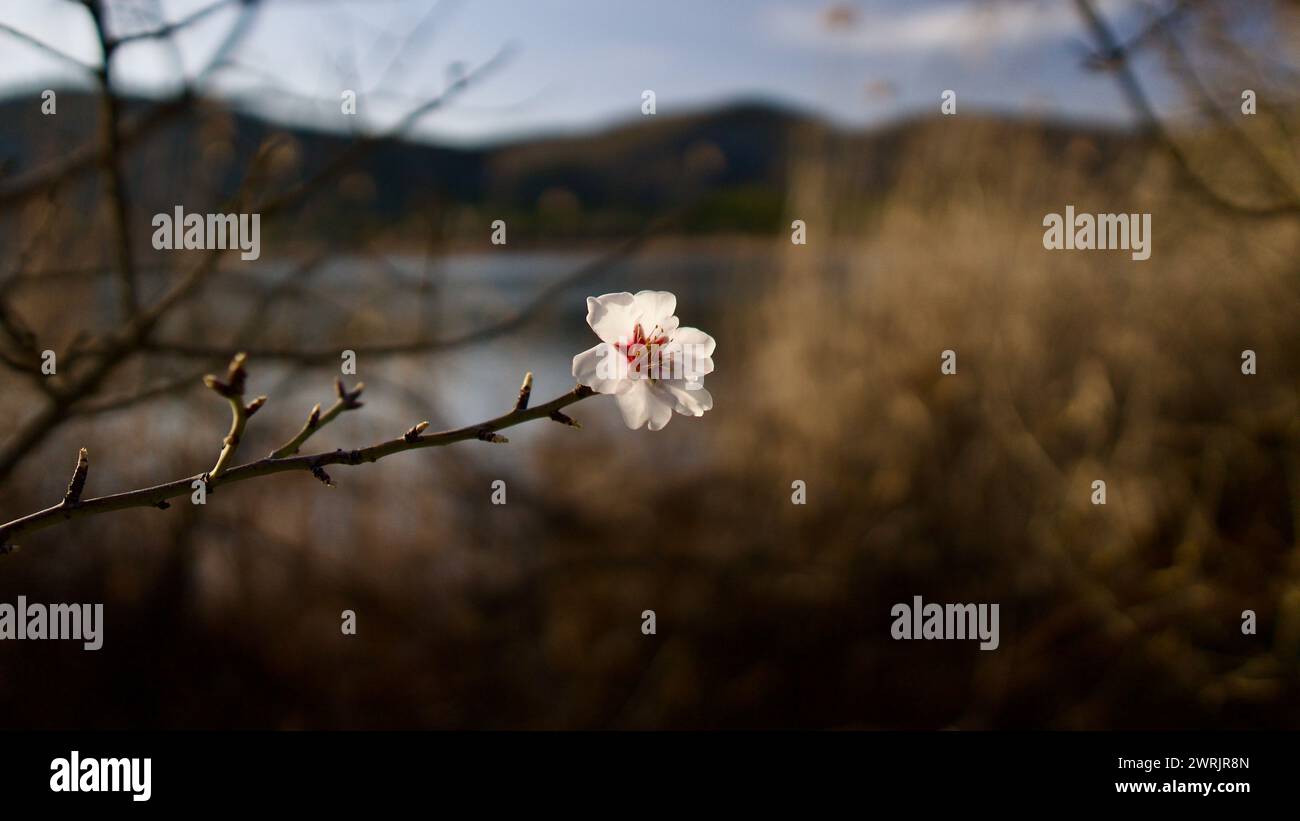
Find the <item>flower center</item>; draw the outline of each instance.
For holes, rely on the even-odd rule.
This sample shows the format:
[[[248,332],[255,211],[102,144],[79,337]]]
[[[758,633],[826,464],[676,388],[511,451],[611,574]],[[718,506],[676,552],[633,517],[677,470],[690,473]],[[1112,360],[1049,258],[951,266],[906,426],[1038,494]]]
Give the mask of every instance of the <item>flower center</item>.
[[[639,322],[633,329],[630,343],[617,342],[614,347],[626,358],[631,374],[639,376],[648,376],[652,379],[658,378],[663,365],[659,360],[662,352],[670,340],[659,325],[655,326],[648,336]]]

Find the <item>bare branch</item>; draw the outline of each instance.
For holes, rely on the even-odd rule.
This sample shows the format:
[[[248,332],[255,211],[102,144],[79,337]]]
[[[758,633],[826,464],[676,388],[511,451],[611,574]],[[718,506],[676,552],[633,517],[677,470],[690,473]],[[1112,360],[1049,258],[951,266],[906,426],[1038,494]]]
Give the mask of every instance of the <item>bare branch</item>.
[[[405,59],[414,46],[418,44],[421,49],[428,49],[431,43],[432,35],[446,10],[444,1],[431,4],[419,22],[409,28],[397,48],[388,50],[390,54],[388,63],[378,79],[367,94],[372,95],[375,90],[384,88],[401,73],[404,66]]]
[[[74,415],[83,416],[115,411],[161,396],[180,392],[198,385],[205,371],[201,369],[181,376],[164,379],[132,390],[90,400],[77,399],[69,412]],[[317,269],[322,256],[313,254],[295,268],[293,272],[280,283],[265,292],[253,310],[244,318],[232,348],[244,351],[247,342],[262,325],[269,311],[282,296],[310,291],[299,291],[299,281],[310,277]],[[226,274],[227,278],[235,278],[235,274]],[[75,361],[75,357],[70,356],[68,361]],[[0,310],[4,302],[0,300]]]
[[[444,106],[473,84],[502,66],[512,52],[508,49],[503,49],[488,60],[473,69],[445,91],[410,110],[392,127],[378,136],[361,136],[312,176],[291,189],[261,203],[256,210],[264,216],[289,208],[306,198],[322,185],[330,181],[378,146],[395,141],[426,115]]]
[[[115,252],[119,285],[119,304],[122,317],[129,320],[138,310],[136,282],[129,224],[129,207],[119,130],[121,113],[121,102],[113,89],[112,58],[119,41],[114,41],[107,27],[106,15],[102,0],[94,0],[88,4],[103,54],[103,64],[95,75],[101,94],[101,113],[100,139],[103,147],[101,156],[109,199],[116,247]]]
[[[1186,13],[1195,5],[1197,0],[1177,0],[1169,10],[1152,20],[1140,31],[1123,44],[1119,44],[1117,38],[1115,49],[1100,51],[1090,56],[1086,62],[1087,67],[1096,70],[1109,70],[1120,60],[1130,59],[1138,52],[1147,47],[1156,36],[1166,32],[1171,27],[1185,17]]]
[[[164,24],[155,28],[129,34],[116,38],[113,42],[114,47],[125,45],[136,42],[147,40],[165,39],[197,23],[216,12],[232,4],[233,0],[217,0],[174,22]]]
[[[631,255],[656,234],[675,221],[685,208],[679,208],[654,221],[639,233],[625,240],[605,254],[550,283],[525,305],[498,321],[457,335],[439,338],[418,338],[407,341],[376,344],[351,348],[360,356],[395,356],[439,352],[489,340],[520,328],[539,315],[540,309],[570,288],[601,275]],[[252,356],[261,359],[273,359],[307,365],[335,361],[339,354],[337,346],[314,348],[249,344],[240,347]],[[214,345],[177,340],[148,340],[143,347],[152,352],[186,358],[218,359],[230,349]]]
[[[1098,51],[1104,58],[1098,65],[1114,72],[1123,93],[1144,127],[1167,149],[1187,178],[1211,205],[1224,212],[1261,217],[1285,216],[1300,213],[1300,201],[1294,200],[1262,204],[1242,203],[1231,199],[1219,192],[1194,165],[1186,152],[1161,121],[1134,70],[1128,53],[1091,0],[1075,0],[1076,6],[1097,46]]]
[[[86,63],[28,34],[3,23],[0,23],[0,31],[8,34],[34,47],[48,55],[88,73],[96,73],[96,67]]]
[[[325,483],[332,481],[323,469],[329,465],[358,465],[377,461],[389,455],[422,448],[441,447],[468,440],[504,441],[497,431],[542,418],[553,418],[565,407],[596,394],[586,386],[578,386],[571,391],[550,401],[526,410],[514,410],[497,418],[469,426],[423,436],[419,425],[398,438],[356,450],[339,450],[279,459],[269,457],[225,470],[219,483],[225,485],[289,471],[306,471]],[[53,526],[63,521],[125,509],[148,507],[166,508],[167,500],[189,494],[195,481],[209,482],[209,474],[199,474],[156,486],[85,500],[73,507],[65,507],[62,503],[0,525],[0,545],[13,546],[16,537]]]
[[[68,379],[33,416],[24,421],[0,449],[0,481],[7,477],[21,460],[44,440],[68,415],[74,403],[84,400],[98,390],[123,361],[145,349],[160,321],[178,304],[191,296],[217,265],[222,251],[213,250],[206,253],[200,263],[152,305],[137,312],[96,351],[93,363]],[[283,215],[290,207],[375,145],[398,137],[425,114],[441,106],[465,89],[472,81],[497,67],[507,54],[503,51],[461,79],[444,93],[411,111],[378,139],[359,140],[318,173],[290,191],[266,200],[257,209],[264,221],[277,214]],[[257,7],[256,3],[246,2],[239,20],[222,48],[232,47],[252,23],[249,10]],[[249,181],[259,177],[265,156],[261,153],[253,161],[239,192],[234,199],[236,209],[242,208]],[[23,184],[15,191],[0,190],[0,208],[28,195],[33,191],[30,184]],[[37,187],[59,184],[63,178],[50,179],[43,176],[34,182]],[[93,9],[100,0],[88,0]],[[182,98],[191,99],[188,89]],[[105,158],[112,152],[101,152]]]
[[[202,69],[192,83],[186,83],[175,98],[159,103],[133,119],[122,118],[118,148],[124,149],[156,130],[180,114],[190,110],[198,97],[195,89],[228,62],[229,56],[252,28],[260,5],[260,0],[241,0],[242,11],[216,50],[207,66]],[[70,152],[48,165],[28,172],[0,186],[0,209],[6,209],[22,203],[34,196],[47,192],[102,164],[105,156],[104,146],[98,141]],[[92,75],[98,71],[97,67],[77,62]],[[31,40],[20,32],[4,27],[10,33]]]
[[[67,153],[48,164],[7,180],[0,188],[0,210],[19,205],[36,196],[48,192],[103,164],[108,153],[100,140]],[[131,119],[123,118],[120,124],[118,148],[124,149],[152,133],[178,115],[190,109],[195,98],[187,92],[174,99],[158,104]]]
[[[1239,117],[1227,117],[1201,78],[1186,51],[1173,32],[1163,26],[1155,28],[1155,32],[1162,35],[1166,53],[1185,85],[1196,99],[1198,108],[1208,121],[1216,125],[1219,133],[1226,135],[1265,176],[1277,196],[1288,198],[1300,205],[1300,191],[1289,180],[1286,173],[1251,136]]]
[[[320,404],[315,405],[302,429],[288,442],[271,453],[269,458],[278,459],[297,454],[305,441],[322,427],[332,421],[342,412],[359,408],[364,404],[357,400],[364,388],[364,383],[360,383],[351,391],[347,391],[340,377],[336,382],[336,400],[322,416]]]
[[[88,475],[88,452],[86,448],[81,448],[78,455],[78,460],[74,472],[64,496],[63,506],[73,506],[79,503]]]
[[[124,360],[140,350],[158,324],[169,311],[192,294],[216,267],[224,250],[211,248],[194,267],[148,308],[139,312],[119,330],[110,336],[106,345],[96,351],[94,362],[49,397],[49,401],[32,417],[24,423],[0,450],[0,482],[8,475],[23,457],[42,442],[66,417],[74,403],[96,392]],[[251,181],[259,177],[266,153],[262,151],[252,162],[239,191],[233,199],[233,209],[241,208]]]
[[[158,397],[179,392],[198,385],[203,371],[196,373],[190,373],[183,376],[166,379],[133,391],[107,395],[92,401],[79,401],[70,409],[70,413],[79,416],[89,416],[121,410]]]
[[[232,420],[230,432],[225,439],[216,464],[208,474],[211,480],[216,480],[224,474],[241,442],[247,421],[266,401],[266,396],[260,396],[246,406],[243,400],[247,374],[244,364],[247,358],[243,352],[233,358],[229,366],[226,379],[222,380],[212,374],[204,377],[204,384],[215,392],[227,399],[232,408]]]

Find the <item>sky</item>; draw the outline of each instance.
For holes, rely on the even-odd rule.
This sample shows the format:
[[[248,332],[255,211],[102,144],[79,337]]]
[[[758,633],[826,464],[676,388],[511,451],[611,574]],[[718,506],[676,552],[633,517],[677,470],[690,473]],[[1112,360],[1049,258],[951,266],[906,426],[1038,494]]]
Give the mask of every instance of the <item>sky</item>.
[[[543,133],[583,131],[640,115],[643,90],[654,90],[658,114],[693,110],[739,99],[767,100],[815,112],[843,124],[864,126],[938,108],[943,90],[956,90],[959,110],[997,110],[1125,123],[1130,115],[1110,76],[1084,71],[1085,37],[1074,4],[1066,0],[447,0],[266,0],[229,64],[208,78],[206,88],[278,119],[338,126],[341,90],[356,90],[362,123],[347,125],[376,131],[446,87],[458,66],[471,68],[507,49],[508,59],[449,106],[422,118],[415,133],[441,142],[476,143]],[[177,37],[179,50],[148,41],[127,45],[116,56],[114,68],[124,89],[164,95],[175,88],[177,50],[188,77],[198,75],[239,15],[232,7],[212,14]],[[0,0],[0,21],[90,64],[100,60],[93,28],[85,9],[67,0]],[[86,83],[83,73],[0,31],[0,92]],[[213,0],[114,0],[113,30],[127,33],[183,18]],[[1144,17],[1137,0],[1101,0],[1099,5],[1120,31],[1136,30]]]

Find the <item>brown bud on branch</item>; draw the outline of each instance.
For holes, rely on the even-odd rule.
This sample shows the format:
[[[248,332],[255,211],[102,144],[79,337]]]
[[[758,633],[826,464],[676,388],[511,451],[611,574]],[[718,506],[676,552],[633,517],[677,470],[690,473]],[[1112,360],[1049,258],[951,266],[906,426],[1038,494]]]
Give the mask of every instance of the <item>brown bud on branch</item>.
[[[63,506],[72,506],[79,503],[88,475],[88,451],[84,447],[79,450],[78,460],[72,477],[65,493],[63,501]]]

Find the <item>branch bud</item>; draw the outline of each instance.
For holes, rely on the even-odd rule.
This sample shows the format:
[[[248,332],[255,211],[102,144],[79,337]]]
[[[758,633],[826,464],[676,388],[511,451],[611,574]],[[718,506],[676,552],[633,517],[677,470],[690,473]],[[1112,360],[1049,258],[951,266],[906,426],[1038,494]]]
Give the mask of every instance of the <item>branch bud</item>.
[[[533,378],[532,372],[527,372],[522,383],[514,409],[516,411],[522,411],[527,409],[531,394]]]
[[[580,423],[560,411],[556,410],[549,415],[550,419],[568,426],[580,429],[582,427]]]
[[[86,481],[88,473],[88,453],[86,448],[80,448],[78,459],[74,472],[64,496],[63,504],[67,506],[75,505],[80,502],[81,497]]]

